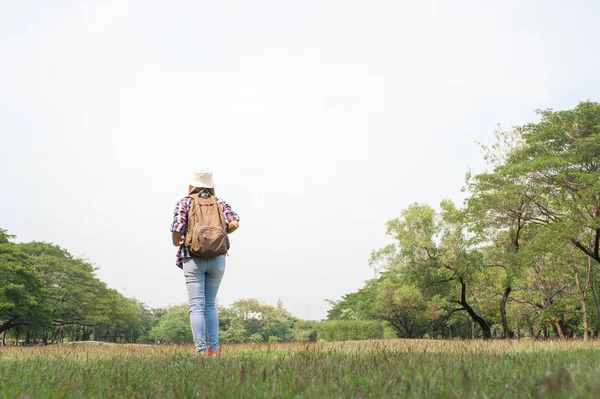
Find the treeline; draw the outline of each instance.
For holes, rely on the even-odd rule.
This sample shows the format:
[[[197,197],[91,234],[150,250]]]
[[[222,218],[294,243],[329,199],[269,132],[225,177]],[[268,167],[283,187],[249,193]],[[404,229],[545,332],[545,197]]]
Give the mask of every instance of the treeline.
[[[66,250],[58,246],[42,242],[18,243],[11,242],[12,237],[4,230],[0,229],[0,335],[4,345],[7,338],[27,344],[72,341],[88,339],[118,342],[135,342],[148,333],[149,327],[159,315],[134,299],[124,297],[118,291],[109,288],[95,276],[95,268],[86,260],[74,257]]]
[[[125,297],[117,291],[109,288],[96,277],[94,267],[84,259],[74,257],[66,250],[56,245],[41,242],[19,243],[11,242],[15,238],[0,228],[0,344],[46,344],[82,341],[102,341],[124,343],[192,343],[192,338],[187,304],[166,308],[152,309],[135,299]],[[316,341],[320,323],[302,320],[291,315],[282,305],[272,306],[255,299],[243,299],[235,302],[230,307],[219,307],[221,341],[227,343],[247,343],[301,341]]]
[[[72,256],[68,251],[56,245],[42,242],[13,243],[14,237],[0,228],[0,345],[34,345],[91,341],[131,343],[183,344],[192,342],[188,308],[186,304],[165,308],[152,309],[136,299],[125,297],[98,279],[95,268],[86,260]],[[363,339],[379,339],[392,337],[393,333],[385,322],[378,320],[308,321],[292,316],[280,301],[275,307],[256,299],[241,299],[226,307],[219,306],[220,326],[220,340],[224,343],[266,343],[300,341],[306,342]]]
[[[327,318],[331,320],[382,320],[392,327],[397,337],[416,338],[506,338],[521,337],[566,339],[573,336],[586,339],[600,334],[600,282],[598,272],[600,260],[600,103],[582,102],[575,109],[564,111],[538,111],[541,121],[507,130],[498,130],[491,145],[480,145],[489,170],[484,173],[467,175],[465,187],[467,198],[461,208],[449,201],[443,201],[436,210],[428,204],[414,204],[403,210],[400,217],[387,223],[387,234],[393,238],[393,244],[373,252],[371,263],[380,273],[378,278],[368,281],[363,288],[333,303]]]

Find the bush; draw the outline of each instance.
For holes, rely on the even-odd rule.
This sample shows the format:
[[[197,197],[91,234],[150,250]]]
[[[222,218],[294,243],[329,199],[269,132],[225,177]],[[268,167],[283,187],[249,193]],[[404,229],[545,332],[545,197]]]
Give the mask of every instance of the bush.
[[[220,331],[219,336],[220,341],[224,343],[241,343],[246,342],[246,337],[247,331],[242,328],[231,327],[224,331]]]
[[[254,343],[259,343],[263,342],[263,338],[260,334],[256,333],[254,334],[252,334],[248,339],[249,342]]]

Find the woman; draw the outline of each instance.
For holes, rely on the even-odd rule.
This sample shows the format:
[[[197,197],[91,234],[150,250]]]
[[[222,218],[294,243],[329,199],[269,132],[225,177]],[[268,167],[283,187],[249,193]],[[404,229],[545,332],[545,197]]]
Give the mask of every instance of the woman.
[[[197,355],[208,356],[217,356],[219,352],[219,323],[216,308],[216,297],[225,269],[225,254],[211,257],[195,256],[191,254],[191,233],[186,241],[187,230],[193,230],[194,226],[188,225],[189,216],[195,197],[206,203],[210,203],[209,199],[214,199],[218,207],[220,220],[224,220],[226,233],[230,234],[239,227],[239,217],[224,200],[215,197],[213,178],[211,170],[203,168],[193,173],[187,196],[178,201],[175,208],[173,221],[171,228],[173,244],[178,247],[176,265],[183,269],[187,288],[191,327]]]

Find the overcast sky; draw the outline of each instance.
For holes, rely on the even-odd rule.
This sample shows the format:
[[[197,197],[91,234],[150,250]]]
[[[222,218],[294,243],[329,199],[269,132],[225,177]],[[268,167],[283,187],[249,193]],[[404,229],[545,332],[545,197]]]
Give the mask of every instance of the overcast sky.
[[[185,194],[190,174],[197,164],[214,168],[217,194],[227,200],[241,217],[241,227],[235,235],[218,301],[225,306],[240,298],[260,298],[273,305],[279,299],[296,316],[317,319],[326,316],[327,302],[359,288],[375,274],[368,264],[370,253],[388,243],[384,225],[414,201],[436,205],[445,197],[460,202],[465,172],[484,168],[475,140],[489,140],[497,122],[506,127],[535,120],[535,108],[565,109],[600,95],[599,3],[594,1],[322,1],[118,1],[0,1],[0,227],[18,236],[18,241],[45,241],[58,244],[77,256],[85,256],[99,268],[98,275],[107,285],[156,307],[186,302],[183,274],[174,264],[175,254],[169,231],[174,205]]]

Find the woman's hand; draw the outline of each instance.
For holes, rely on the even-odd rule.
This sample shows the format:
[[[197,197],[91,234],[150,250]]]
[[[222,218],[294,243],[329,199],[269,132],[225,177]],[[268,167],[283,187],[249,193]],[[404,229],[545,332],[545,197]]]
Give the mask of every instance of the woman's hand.
[[[235,221],[232,221],[228,224],[227,233],[230,234],[232,233],[239,228],[239,222],[234,220]]]
[[[182,246],[185,241],[185,236],[180,233],[176,232],[172,232],[172,242],[174,246]]]

